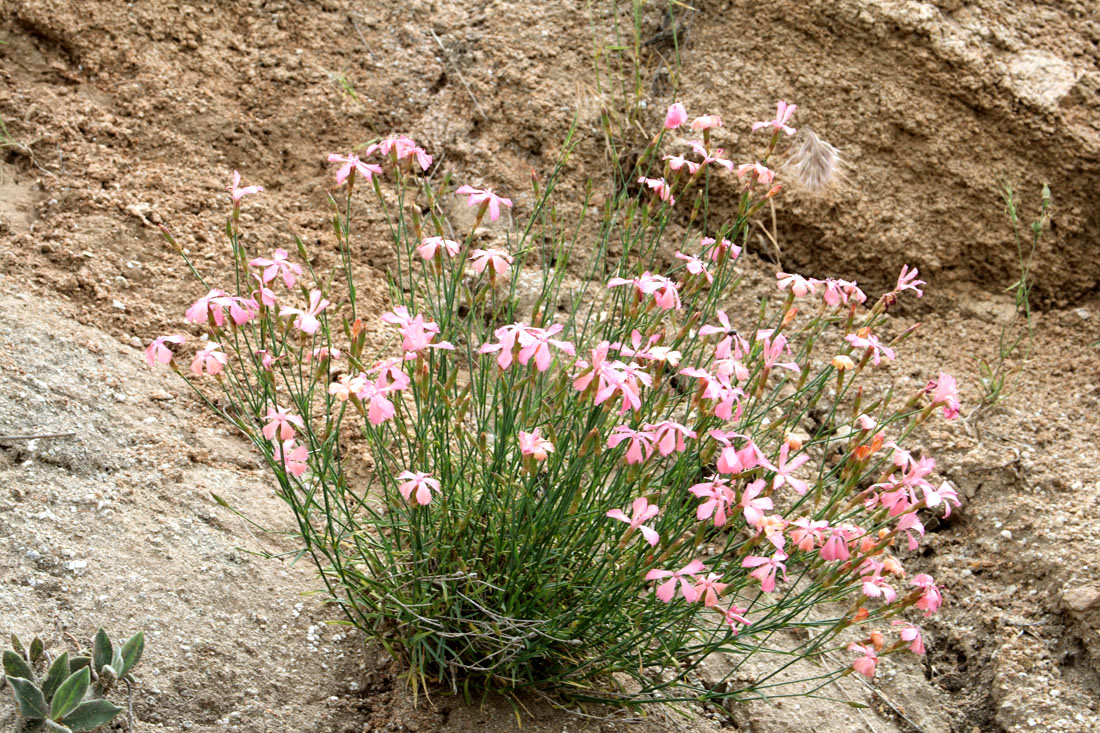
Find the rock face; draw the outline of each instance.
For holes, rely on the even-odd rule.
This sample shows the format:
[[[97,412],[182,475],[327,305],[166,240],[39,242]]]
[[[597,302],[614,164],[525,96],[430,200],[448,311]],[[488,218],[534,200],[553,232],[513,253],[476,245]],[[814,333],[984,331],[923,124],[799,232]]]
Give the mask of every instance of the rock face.
[[[821,196],[801,195],[783,202],[779,228],[785,266],[815,275],[873,278],[909,262],[932,276],[1011,284],[1019,274],[1017,251],[998,191],[1003,181],[1021,192],[1023,236],[1038,207],[1041,183],[1049,183],[1056,204],[1054,227],[1045,234],[1033,261],[1038,292],[1050,303],[1065,304],[1094,289],[1100,277],[1100,209],[1092,199],[1100,180],[1100,6],[1091,2],[893,2],[861,0],[820,0],[808,2],[704,4],[686,45],[682,85],[690,109],[728,99],[737,110],[726,123],[730,130],[744,130],[743,122],[767,112],[766,100],[783,97],[800,103],[799,120],[842,150],[849,167],[845,183]],[[745,25],[754,29],[730,45],[729,29]],[[728,60],[722,64],[693,63],[722,56]]]

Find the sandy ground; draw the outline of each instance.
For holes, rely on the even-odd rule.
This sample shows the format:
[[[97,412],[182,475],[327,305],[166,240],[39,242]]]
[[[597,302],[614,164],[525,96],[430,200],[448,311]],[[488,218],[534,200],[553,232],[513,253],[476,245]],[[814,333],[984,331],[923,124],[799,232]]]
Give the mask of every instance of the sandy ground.
[[[182,322],[182,309],[198,295],[154,225],[170,225],[209,274],[223,266],[224,185],[234,167],[268,189],[248,207],[244,223],[254,244],[287,245],[292,231],[312,243],[323,266],[335,253],[325,214],[326,154],[390,131],[411,133],[463,179],[513,192],[522,221],[530,174],[551,168],[564,132],[575,118],[583,141],[568,169],[574,191],[607,167],[598,111],[616,101],[595,86],[592,50],[626,9],[611,5],[409,2],[399,6],[351,2],[135,3],[0,0],[0,116],[19,145],[0,153],[0,435],[76,431],[72,439],[0,442],[0,631],[42,635],[56,648],[105,624],[115,636],[145,629],[148,643],[135,705],[142,729],[275,731],[510,730],[516,726],[512,706],[499,700],[472,706],[447,697],[414,703],[379,653],[328,620],[309,567],[250,555],[291,549],[277,537],[259,535],[208,497],[215,490],[264,525],[285,528],[290,520],[247,448],[204,415],[171,377],[145,370],[138,347]],[[702,2],[682,14],[680,94],[693,112],[720,111],[726,149],[748,150],[747,123],[768,114],[776,97],[800,103],[800,121],[844,150],[846,180],[823,195],[792,191],[776,211],[779,256],[761,236],[744,260],[747,294],[762,292],[779,264],[807,275],[857,278],[874,293],[905,263],[919,265],[930,291],[899,314],[924,325],[882,377],[910,388],[940,368],[958,374],[967,404],[978,398],[974,358],[994,354],[997,334],[1013,306],[1002,290],[1013,281],[1015,252],[996,190],[1001,179],[1019,186],[1031,210],[1041,181],[1049,181],[1056,203],[1054,222],[1036,259],[1036,346],[1009,398],[979,421],[935,427],[920,439],[968,501],[908,563],[947,581],[947,607],[928,627],[931,653],[875,680],[876,693],[850,680],[834,696],[870,704],[865,711],[823,701],[743,706],[727,719],[699,710],[653,712],[643,723],[590,721],[524,700],[526,730],[981,731],[1088,731],[1100,728],[1100,538],[1095,531],[1100,493],[1097,429],[1100,248],[1100,12],[1093,2],[885,2],[820,0],[801,3]],[[673,96],[672,49],[661,35],[663,7],[644,15],[643,94],[653,122]],[[364,210],[357,261],[368,293],[378,293],[389,256],[374,213]],[[341,75],[355,87],[357,99],[340,92]]]

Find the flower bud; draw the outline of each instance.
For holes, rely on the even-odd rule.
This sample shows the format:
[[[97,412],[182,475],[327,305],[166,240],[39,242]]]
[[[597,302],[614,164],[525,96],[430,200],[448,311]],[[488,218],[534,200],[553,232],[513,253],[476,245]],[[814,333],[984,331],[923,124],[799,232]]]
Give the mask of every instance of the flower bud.
[[[849,357],[845,355],[838,355],[831,360],[831,365],[835,368],[841,371],[845,371],[855,367],[855,362]]]

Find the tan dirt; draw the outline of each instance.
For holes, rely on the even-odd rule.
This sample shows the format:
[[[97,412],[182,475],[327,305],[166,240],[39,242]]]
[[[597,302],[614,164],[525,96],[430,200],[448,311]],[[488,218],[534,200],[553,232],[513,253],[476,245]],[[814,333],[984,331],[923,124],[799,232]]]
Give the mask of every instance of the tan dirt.
[[[267,191],[250,200],[243,218],[250,248],[291,247],[298,233],[326,266],[337,253],[327,216],[325,154],[395,131],[422,141],[461,182],[490,185],[515,199],[518,222],[530,211],[529,176],[546,176],[574,118],[582,141],[567,169],[567,194],[607,170],[598,112],[618,102],[596,90],[592,52],[617,15],[610,3],[308,2],[269,0],[223,3],[0,0],[0,115],[20,147],[0,151],[0,435],[76,430],[75,439],[0,442],[0,631],[42,635],[55,650],[105,624],[113,635],[148,632],[134,708],[142,730],[341,731],[491,731],[515,729],[515,712],[506,700],[471,704],[438,695],[415,704],[381,654],[338,625],[310,592],[318,586],[308,566],[249,555],[292,548],[258,534],[208,497],[216,491],[262,524],[288,529],[290,519],[247,447],[206,416],[172,376],[145,370],[138,346],[182,325],[182,310],[200,293],[155,227],[169,225],[204,272],[215,276],[226,264],[224,188],[233,168]],[[798,120],[844,151],[845,181],[819,196],[795,189],[778,198],[778,252],[760,235],[743,261],[747,281],[736,301],[751,309],[777,270],[855,278],[876,294],[908,262],[930,283],[925,299],[899,307],[899,320],[924,322],[881,378],[911,390],[943,369],[957,375],[968,407],[979,397],[974,358],[991,356],[1012,303],[1003,291],[1018,275],[1015,250],[996,188],[1003,179],[1021,189],[1028,215],[1045,180],[1056,198],[1054,222],[1036,259],[1036,347],[1007,400],[968,425],[937,423],[919,438],[967,503],[936,529],[909,566],[947,583],[945,610],[926,624],[931,652],[922,660],[889,661],[874,694],[852,680],[830,694],[872,705],[865,711],[818,699],[737,707],[731,720],[690,708],[685,719],[660,710],[638,725],[581,719],[536,700],[521,700],[525,730],[979,731],[1088,731],[1100,729],[1100,483],[1098,433],[1100,306],[1100,8],[1094,1],[812,0],[805,2],[698,2],[684,17],[679,96],[693,113],[716,111],[726,120],[718,140],[738,157],[752,156],[748,122],[769,117],[777,97],[800,104]],[[643,86],[651,128],[672,97],[671,47],[661,36],[663,5],[644,14]],[[381,308],[388,249],[377,213],[363,208],[356,259],[368,294]],[[716,205],[732,207],[732,190],[717,189]],[[355,87],[357,101],[339,91],[341,74]]]

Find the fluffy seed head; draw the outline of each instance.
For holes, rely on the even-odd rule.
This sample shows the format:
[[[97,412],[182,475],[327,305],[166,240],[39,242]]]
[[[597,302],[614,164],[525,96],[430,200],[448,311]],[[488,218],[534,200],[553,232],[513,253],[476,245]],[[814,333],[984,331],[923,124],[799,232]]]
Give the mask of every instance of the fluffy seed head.
[[[841,176],[846,163],[837,148],[819,137],[810,129],[803,127],[796,147],[788,159],[785,166],[794,180],[810,191],[819,192]]]

